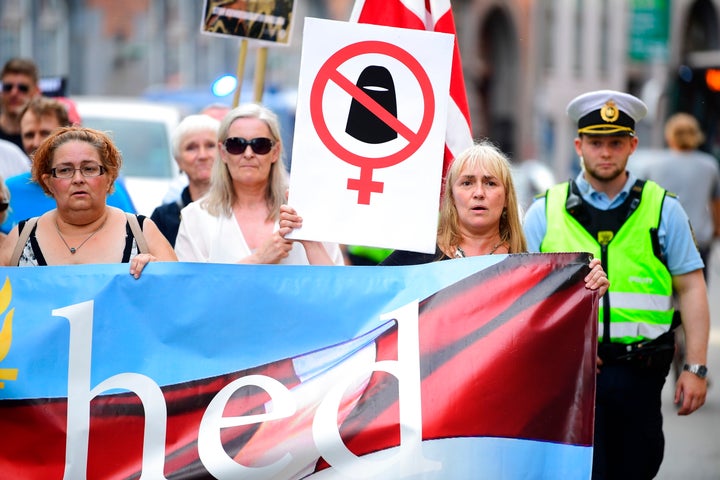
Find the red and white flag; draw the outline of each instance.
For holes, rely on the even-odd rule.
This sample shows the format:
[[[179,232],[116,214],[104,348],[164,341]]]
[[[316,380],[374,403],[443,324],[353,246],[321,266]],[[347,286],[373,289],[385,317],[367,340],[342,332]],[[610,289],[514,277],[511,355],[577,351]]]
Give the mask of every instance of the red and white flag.
[[[350,21],[354,22],[431,31],[456,35],[453,15],[449,0],[356,0],[351,16]],[[463,150],[472,145],[473,140],[469,110],[457,38],[456,36],[454,44],[448,108],[448,112],[443,170],[443,178],[452,160]]]

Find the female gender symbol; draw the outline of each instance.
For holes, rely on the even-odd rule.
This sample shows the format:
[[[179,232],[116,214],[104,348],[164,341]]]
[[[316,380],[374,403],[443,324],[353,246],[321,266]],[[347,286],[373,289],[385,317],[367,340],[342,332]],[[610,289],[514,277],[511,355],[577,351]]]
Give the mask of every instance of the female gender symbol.
[[[373,181],[373,170],[393,166],[407,159],[418,150],[425,140],[431,128],[435,109],[433,89],[429,78],[419,62],[406,51],[392,44],[379,41],[364,41],[346,46],[331,56],[320,69],[311,89],[310,100],[310,108],[311,118],[320,139],[331,152],[341,160],[352,165],[360,167],[360,177],[348,179],[347,190],[358,190],[358,204],[369,205],[371,193],[383,193],[384,182]],[[423,118],[417,133],[409,128],[338,71],[338,67],[348,60],[356,56],[373,53],[386,55],[395,58],[406,66],[418,80],[424,102]],[[327,86],[331,80],[409,142],[401,151],[382,157],[365,157],[345,149],[331,134],[325,121],[322,106],[322,98]]]

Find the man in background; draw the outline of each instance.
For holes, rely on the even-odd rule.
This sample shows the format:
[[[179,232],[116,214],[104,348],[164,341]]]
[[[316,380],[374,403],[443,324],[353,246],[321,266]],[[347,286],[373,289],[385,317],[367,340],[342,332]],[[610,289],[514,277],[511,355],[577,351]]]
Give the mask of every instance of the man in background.
[[[0,81],[2,85],[2,91],[0,95],[0,138],[12,142],[22,149],[22,143],[20,135],[20,114],[30,99],[41,94],[38,82],[38,70],[36,65],[32,60],[21,58],[14,58],[7,61],[0,72]]]

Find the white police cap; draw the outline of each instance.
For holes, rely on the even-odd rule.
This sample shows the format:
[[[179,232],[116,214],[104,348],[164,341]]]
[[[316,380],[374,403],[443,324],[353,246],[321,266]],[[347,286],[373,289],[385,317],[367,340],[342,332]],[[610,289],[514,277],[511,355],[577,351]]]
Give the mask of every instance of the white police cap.
[[[578,134],[603,135],[635,135],[635,123],[645,117],[647,113],[647,107],[641,100],[634,96],[626,93],[610,90],[602,90],[585,93],[575,98],[568,104],[567,111],[568,116],[578,124]]]

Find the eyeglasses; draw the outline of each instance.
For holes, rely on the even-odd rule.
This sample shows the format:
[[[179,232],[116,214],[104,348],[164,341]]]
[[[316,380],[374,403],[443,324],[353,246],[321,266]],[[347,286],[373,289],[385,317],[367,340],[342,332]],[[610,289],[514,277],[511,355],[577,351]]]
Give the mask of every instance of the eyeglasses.
[[[80,171],[83,177],[96,177],[104,174],[106,170],[102,165],[96,164],[89,164],[81,166],[80,168],[75,168],[71,166],[65,166],[52,168],[51,171],[53,177],[66,179],[73,178],[76,171]]]
[[[239,137],[230,137],[225,140],[223,144],[227,152],[231,154],[236,155],[244,153],[247,147],[250,146],[253,152],[258,155],[267,154],[272,149],[275,144],[275,142],[269,138],[263,137],[259,137],[249,140]]]
[[[3,212],[7,210],[9,206],[9,202],[5,201],[0,201],[0,212]]]
[[[30,90],[30,85],[21,83],[2,83],[2,91],[6,93],[12,92],[13,88],[17,88],[21,93],[27,94]]]

